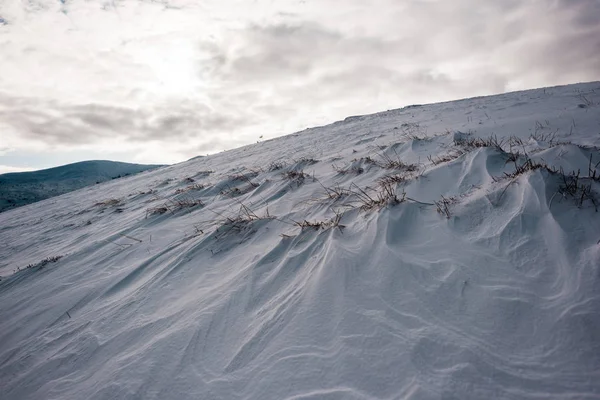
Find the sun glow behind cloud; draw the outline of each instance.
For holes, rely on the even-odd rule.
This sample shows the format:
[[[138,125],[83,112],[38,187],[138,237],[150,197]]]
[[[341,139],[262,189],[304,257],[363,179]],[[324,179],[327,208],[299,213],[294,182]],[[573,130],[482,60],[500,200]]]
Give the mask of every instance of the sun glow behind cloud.
[[[199,80],[196,72],[195,59],[195,53],[193,49],[193,45],[183,39],[179,39],[171,43],[164,43],[147,48],[143,48],[139,58],[139,62],[148,65],[154,74],[154,77],[148,86],[150,90],[158,95],[187,97],[198,93],[199,85]]]

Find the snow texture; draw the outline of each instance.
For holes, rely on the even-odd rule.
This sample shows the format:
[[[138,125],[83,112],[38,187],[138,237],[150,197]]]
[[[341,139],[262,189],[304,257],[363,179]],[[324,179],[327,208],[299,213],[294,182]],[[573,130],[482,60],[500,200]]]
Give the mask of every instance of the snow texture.
[[[0,214],[0,399],[580,399],[600,399],[600,151],[600,82],[595,82],[405,108],[346,120],[272,140],[97,185]]]

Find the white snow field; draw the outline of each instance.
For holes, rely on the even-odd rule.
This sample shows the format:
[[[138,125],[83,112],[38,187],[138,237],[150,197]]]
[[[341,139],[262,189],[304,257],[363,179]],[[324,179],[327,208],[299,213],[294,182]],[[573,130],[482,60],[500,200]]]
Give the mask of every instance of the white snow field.
[[[362,116],[80,190],[0,214],[0,399],[600,399],[600,144],[600,81],[406,108]]]

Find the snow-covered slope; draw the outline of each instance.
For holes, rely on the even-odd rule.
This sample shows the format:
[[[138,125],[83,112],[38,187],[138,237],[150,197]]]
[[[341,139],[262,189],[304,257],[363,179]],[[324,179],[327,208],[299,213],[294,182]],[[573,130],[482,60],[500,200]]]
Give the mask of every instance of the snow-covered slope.
[[[102,160],[87,161],[69,164],[63,166],[30,172],[9,173],[0,175],[0,212],[13,208],[28,204],[79,189],[86,186],[160,167],[162,165],[151,165],[135,164]]]
[[[600,82],[405,108],[352,119],[84,189],[0,214],[0,399],[505,399],[600,399],[600,215],[596,209],[600,204]]]

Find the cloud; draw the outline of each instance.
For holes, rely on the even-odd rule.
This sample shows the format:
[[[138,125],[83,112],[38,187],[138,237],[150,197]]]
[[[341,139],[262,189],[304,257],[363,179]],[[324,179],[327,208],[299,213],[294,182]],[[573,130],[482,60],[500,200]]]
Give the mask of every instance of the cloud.
[[[14,150],[13,148],[9,147],[0,147],[0,156],[2,156]]]
[[[24,172],[31,171],[35,170],[33,168],[21,167],[17,167],[5,165],[0,165],[0,174],[3,174],[17,172]]]
[[[327,86],[321,77],[338,75],[345,78],[349,87],[355,87],[363,81],[372,82],[384,80],[401,83],[431,83],[425,77],[444,77],[434,83],[449,85],[448,89],[465,86],[475,77],[474,89],[490,76],[495,77],[490,86],[501,89],[497,82],[521,81],[524,77],[547,84],[569,82],[560,80],[562,74],[577,79],[598,79],[600,24],[582,24],[582,17],[587,20],[600,19],[597,2],[583,2],[569,7],[570,2],[537,1],[534,8],[531,2],[479,2],[477,6],[465,1],[433,2],[413,2],[398,7],[389,4],[389,12],[398,16],[398,26],[409,25],[377,36],[335,29],[323,23],[301,22],[255,25],[234,33],[235,37],[216,47],[213,78],[219,78],[237,87],[258,85],[262,88],[276,87],[278,93],[290,87],[320,84],[319,89],[327,91]],[[436,87],[423,87],[426,92],[436,92]]]
[[[213,52],[206,73],[218,85],[220,93],[254,93],[254,100],[248,103],[255,109],[269,109],[273,114],[288,117],[291,108],[311,118],[327,107],[333,120],[349,114],[370,112],[416,102],[424,102],[503,92],[507,90],[598,79],[600,75],[600,24],[590,24],[590,14],[600,19],[597,2],[557,2],[553,1],[523,2],[516,1],[498,2],[486,1],[475,4],[469,1],[414,1],[401,3],[383,2],[382,8],[396,20],[396,25],[370,31],[323,21],[292,21],[250,25],[244,29],[233,31],[220,44],[203,47]],[[378,15],[385,26],[389,19]]]
[[[53,147],[65,147],[101,143],[106,140],[112,143],[119,142],[133,146],[139,146],[149,141],[177,143],[186,148],[191,140],[206,152],[220,150],[230,145],[226,137],[217,141],[223,131],[235,129],[238,125],[251,122],[251,118],[246,116],[242,122],[239,116],[218,113],[206,107],[202,107],[196,104],[182,105],[178,107],[159,107],[140,109],[93,104],[77,105],[67,105],[56,102],[37,99],[14,97],[0,94],[0,127],[25,141],[44,144]]]
[[[292,118],[299,129],[303,117],[306,125],[315,121],[314,117],[328,110],[329,120],[341,119],[350,114],[373,112],[384,109],[403,106],[409,103],[443,100],[463,96],[503,92],[508,84],[509,76],[483,67],[474,72],[469,69],[468,80],[451,70],[441,69],[434,53],[427,60],[419,51],[419,47],[404,38],[394,39],[345,34],[316,23],[296,23],[292,25],[282,23],[262,26],[253,25],[241,31],[237,31],[219,46],[213,44],[204,46],[211,54],[204,66],[204,76],[209,75],[216,88],[210,97],[220,104],[222,94],[242,100],[239,104],[230,104],[229,109],[234,113],[239,109],[247,109],[256,114],[273,116],[273,120]]]
[[[535,87],[600,79],[600,3],[595,0],[482,1],[456,0],[361,1],[357,0],[310,2],[257,0],[253,3],[213,1],[116,2],[110,7],[101,7],[100,3],[72,0],[63,5],[49,0],[35,0],[20,6],[13,4],[0,6],[0,14],[11,23],[0,27],[0,127],[10,134],[6,145],[22,149],[32,145],[42,148],[102,148],[116,143],[147,157],[145,161],[186,158],[254,142],[261,134],[267,138],[355,115],[410,105]]]

